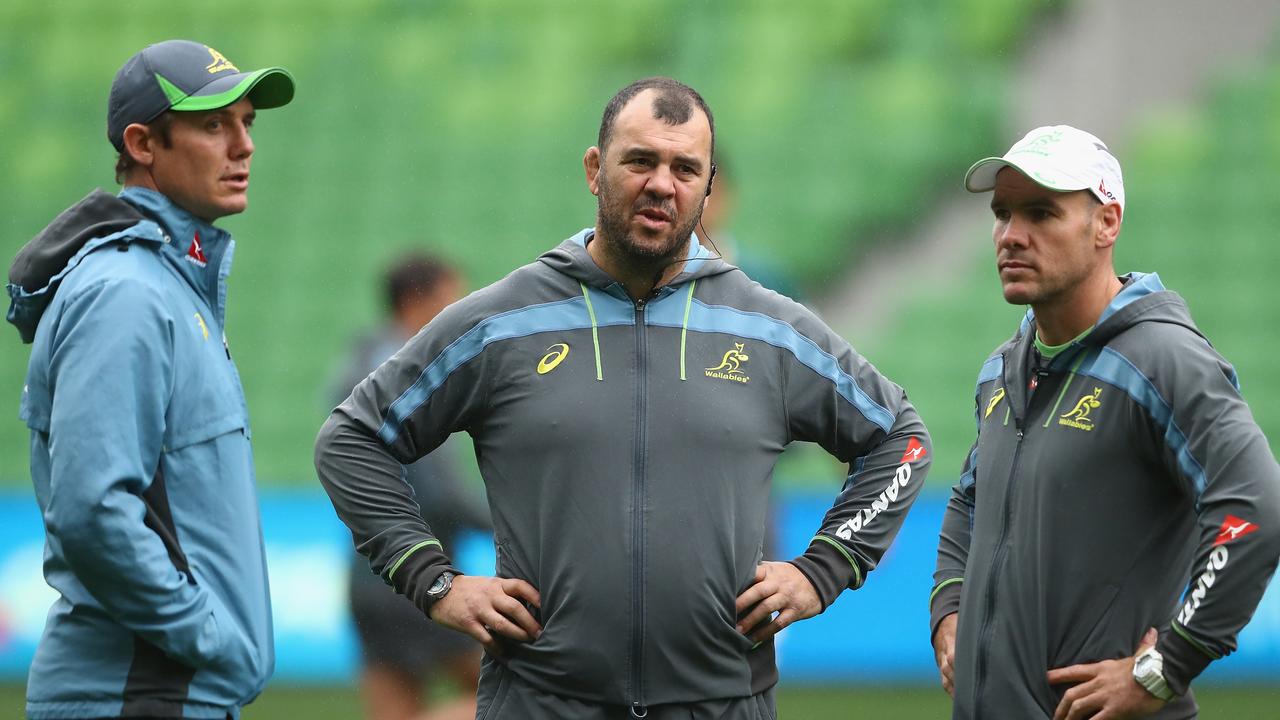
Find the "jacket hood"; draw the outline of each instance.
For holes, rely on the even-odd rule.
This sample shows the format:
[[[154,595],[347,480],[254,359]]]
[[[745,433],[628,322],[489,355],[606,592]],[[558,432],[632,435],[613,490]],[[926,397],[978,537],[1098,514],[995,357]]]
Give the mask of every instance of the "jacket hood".
[[[64,277],[80,264],[85,256],[108,244],[143,242],[155,243],[170,256],[168,263],[216,308],[220,323],[225,303],[225,278],[229,272],[234,244],[227,233],[191,215],[160,192],[137,186],[124,187],[118,197],[97,189],[64,212],[19,251],[10,269],[8,291],[11,301],[7,319],[18,328],[24,343],[32,343],[40,319]],[[192,262],[182,262],[187,255]]]
[[[1139,323],[1146,322],[1163,322],[1182,326],[1203,337],[1203,333],[1195,326],[1185,300],[1175,292],[1165,289],[1157,273],[1132,272],[1120,277],[1124,286],[1104,310],[1092,329],[1080,339],[1080,344],[1094,346],[1104,345],[1116,336]],[[1035,323],[1034,311],[1028,310],[1018,334],[1024,336]]]
[[[621,285],[598,266],[587,251],[587,243],[593,239],[595,233],[594,228],[585,228],[538,258],[540,262],[591,287],[606,289],[617,284],[621,290]],[[731,271],[737,269],[700,244],[697,235],[693,234],[690,238],[689,252],[682,271],[664,287],[673,288],[692,280]]]
[[[24,344],[33,341],[37,325],[64,274],[76,264],[74,260],[105,242],[123,237],[126,231],[144,221],[144,216],[135,208],[118,197],[96,188],[86,197],[59,215],[19,251],[9,270],[7,289],[12,302],[6,318],[19,329]]]

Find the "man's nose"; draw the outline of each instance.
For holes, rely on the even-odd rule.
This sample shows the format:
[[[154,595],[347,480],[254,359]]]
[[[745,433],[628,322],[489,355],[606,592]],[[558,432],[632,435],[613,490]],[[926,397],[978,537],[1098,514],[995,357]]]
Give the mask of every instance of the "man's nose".
[[[675,179],[670,168],[664,165],[659,165],[650,176],[645,188],[647,192],[656,196],[664,198],[673,196],[675,192]]]
[[[1024,247],[1027,243],[1028,239],[1026,225],[1015,216],[1005,221],[997,221],[994,230],[994,238],[997,249]]]
[[[229,150],[233,159],[245,159],[252,155],[255,149],[248,127],[241,125],[236,132],[232,140]]]

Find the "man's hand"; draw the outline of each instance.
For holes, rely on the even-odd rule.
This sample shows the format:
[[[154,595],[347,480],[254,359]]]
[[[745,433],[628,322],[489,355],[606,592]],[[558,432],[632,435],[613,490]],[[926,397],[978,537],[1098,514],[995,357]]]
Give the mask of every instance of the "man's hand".
[[[958,617],[957,613],[951,613],[943,618],[937,627],[932,640],[935,653],[935,660],[939,669],[942,686],[949,696],[954,697],[954,659]]]
[[[1048,680],[1051,685],[1079,683],[1066,692],[1055,712],[1053,720],[1076,720],[1080,718],[1092,718],[1098,720],[1145,717],[1160,709],[1166,703],[1154,696],[1134,680],[1133,671],[1136,655],[1155,645],[1158,635],[1156,628],[1149,628],[1133,657],[1055,669],[1048,671]]]
[[[524,580],[478,576],[458,575],[453,579],[450,591],[430,608],[430,616],[433,621],[471,636],[479,642],[493,655],[500,654],[495,635],[521,642],[529,642],[538,637],[542,629],[521,600],[540,608],[540,596],[537,590]]]
[[[821,601],[815,589],[799,569],[789,563],[765,561],[757,566],[754,583],[736,599],[736,612],[740,619],[736,629],[758,644],[772,636],[795,621],[815,616],[822,610]],[[750,608],[749,614],[742,616]]]

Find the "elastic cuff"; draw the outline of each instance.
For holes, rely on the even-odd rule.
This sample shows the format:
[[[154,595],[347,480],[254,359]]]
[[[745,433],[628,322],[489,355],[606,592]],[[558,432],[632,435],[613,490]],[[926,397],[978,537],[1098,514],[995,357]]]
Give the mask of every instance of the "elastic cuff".
[[[1186,631],[1172,624],[1170,629],[1161,635],[1157,643],[1156,648],[1163,658],[1163,671],[1167,685],[1176,694],[1181,696],[1186,694],[1192,681],[1215,659],[1187,639],[1181,633]]]
[[[939,624],[946,616],[958,612],[963,583],[961,578],[954,578],[941,583],[935,587],[930,602],[930,638],[935,633]]]
[[[461,574],[452,564],[450,559],[443,551],[436,541],[415,550],[398,562],[390,582],[395,590],[409,599],[420,609],[425,612],[427,608],[425,601],[427,591],[439,576],[446,571]]]
[[[804,554],[790,561],[793,566],[800,570],[811,583],[817,592],[822,603],[824,611],[839,595],[846,588],[855,588],[860,585],[861,574],[848,556],[820,535],[810,545]]]

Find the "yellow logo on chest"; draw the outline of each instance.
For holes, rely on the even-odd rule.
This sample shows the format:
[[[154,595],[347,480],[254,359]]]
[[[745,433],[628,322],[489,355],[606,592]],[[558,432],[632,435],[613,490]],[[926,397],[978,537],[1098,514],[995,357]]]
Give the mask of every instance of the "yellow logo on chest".
[[[1082,396],[1073,408],[1059,417],[1058,424],[1090,432],[1095,427],[1090,413],[1101,406],[1099,398],[1102,388],[1096,386],[1092,393]]]
[[[564,343],[559,343],[549,347],[547,352],[538,363],[536,371],[540,375],[548,373],[555,369],[568,355],[570,349],[568,345]]]
[[[1004,398],[1006,393],[1005,388],[1002,387],[996,390],[988,404],[985,411],[984,418],[989,417],[1000,402]]]
[[[706,377],[733,381],[743,383],[747,383],[750,379],[741,368],[750,358],[744,351],[744,343],[735,343],[733,348],[724,353],[721,363],[717,366],[704,369]]]

